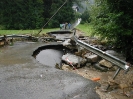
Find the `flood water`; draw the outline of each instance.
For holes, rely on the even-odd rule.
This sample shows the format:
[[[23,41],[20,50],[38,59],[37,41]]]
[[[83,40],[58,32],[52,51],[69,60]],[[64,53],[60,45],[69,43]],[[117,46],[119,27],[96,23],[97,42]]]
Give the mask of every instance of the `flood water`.
[[[55,49],[47,49],[40,51],[40,53],[36,56],[36,60],[43,64],[48,66],[52,66],[52,67],[56,65],[56,63],[60,64],[62,59],[63,51],[58,49],[59,50]]]

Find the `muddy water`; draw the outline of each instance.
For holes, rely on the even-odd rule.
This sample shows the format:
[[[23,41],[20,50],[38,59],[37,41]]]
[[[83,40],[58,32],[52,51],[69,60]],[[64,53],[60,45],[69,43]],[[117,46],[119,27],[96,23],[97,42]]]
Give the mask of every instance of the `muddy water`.
[[[46,50],[42,50],[36,57],[36,60],[45,65],[53,67],[57,64],[56,63],[60,64],[61,63],[61,59],[63,54],[63,51],[62,50],[50,49],[44,49]]]

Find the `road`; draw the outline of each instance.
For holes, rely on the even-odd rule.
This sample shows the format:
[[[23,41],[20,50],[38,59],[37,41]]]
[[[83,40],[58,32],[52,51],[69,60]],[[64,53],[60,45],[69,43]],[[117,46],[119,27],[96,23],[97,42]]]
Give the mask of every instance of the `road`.
[[[33,51],[37,49],[39,47],[44,45],[44,43],[38,42],[34,43],[30,42],[14,42],[16,43],[12,46],[7,46],[0,48],[0,99],[100,99],[98,93],[97,95],[94,89],[94,88],[99,85],[99,84],[86,79],[77,74],[71,73],[73,72],[68,72],[61,70],[59,70],[54,67],[49,66],[45,66],[37,61],[33,56],[32,58]]]

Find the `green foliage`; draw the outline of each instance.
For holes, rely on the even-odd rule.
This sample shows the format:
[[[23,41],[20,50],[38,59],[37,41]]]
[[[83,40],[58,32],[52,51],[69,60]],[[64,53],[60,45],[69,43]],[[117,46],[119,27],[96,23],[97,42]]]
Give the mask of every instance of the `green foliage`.
[[[0,8],[2,12],[0,16],[2,18],[1,21],[1,25],[4,25],[6,29],[27,29],[38,28],[43,24],[41,24],[44,19],[42,18],[43,16],[42,17],[43,9],[43,5],[42,0],[25,0],[27,1],[23,0],[13,0],[9,2],[9,0],[1,0],[0,3],[3,6],[0,6]]]
[[[49,21],[48,27],[59,27],[59,24],[67,22],[71,22],[71,21],[75,20],[75,16],[74,12],[72,8],[73,2],[72,4],[71,0],[68,0],[67,2],[59,11],[53,18],[50,22]],[[47,3],[43,2],[46,3],[44,4],[49,3],[50,6],[49,7],[49,13],[46,12],[48,11],[44,12],[44,15],[48,15],[46,16],[47,20],[44,20],[47,22],[52,15],[54,15],[54,14],[59,7],[65,2],[61,0],[54,0],[56,1],[45,2]],[[46,5],[45,9],[47,9],[48,8]]]
[[[20,35],[25,34],[33,34],[33,35],[38,33],[39,30],[35,29],[37,30],[0,30],[0,35],[10,35],[17,34],[15,35],[22,34]],[[42,34],[44,34],[48,32],[53,31],[59,30],[59,28],[52,28],[50,29],[43,29],[41,33]]]
[[[9,0],[0,0],[0,28],[3,29],[37,29],[42,27],[54,14],[57,10],[65,1],[63,0],[11,0],[9,3]],[[67,2],[59,11],[53,18],[49,23],[47,26],[48,27],[59,27],[59,24],[65,22],[70,22],[74,20],[75,20],[75,16],[74,12],[72,8],[73,2],[79,2],[79,0],[67,0]]]
[[[79,31],[80,30],[85,33],[86,36],[91,36],[93,32],[93,29],[91,24],[85,23],[84,24],[80,24],[76,27]]]
[[[82,19],[81,23],[90,23],[90,17],[89,10],[87,8],[81,16],[81,20]]]
[[[133,27],[132,29],[133,23],[133,11],[132,13],[133,7],[132,5],[133,1],[131,0],[95,0],[95,4],[92,6],[91,15],[91,22],[93,25],[94,30],[95,30],[94,34],[99,35],[104,39],[106,39],[111,43],[112,43],[118,48],[125,54],[129,55],[129,54],[133,56],[133,47],[132,49],[133,41]]]

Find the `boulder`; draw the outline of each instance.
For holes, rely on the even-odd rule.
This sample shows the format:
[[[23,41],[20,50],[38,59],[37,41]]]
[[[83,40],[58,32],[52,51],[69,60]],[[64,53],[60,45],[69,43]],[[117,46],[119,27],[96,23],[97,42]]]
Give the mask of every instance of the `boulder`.
[[[92,54],[94,55],[90,55],[88,52],[85,56],[88,62],[92,62],[93,63],[98,62],[99,58],[98,55]]]
[[[76,65],[78,65],[78,59],[80,61],[80,65],[84,65],[87,61],[87,60],[81,57],[74,55],[70,53],[68,53],[64,55],[63,54],[62,59],[63,61],[69,64]]]
[[[108,68],[101,66],[97,63],[95,63],[94,65],[93,63],[93,67],[103,72],[105,72],[109,69]]]
[[[100,61],[99,64],[108,68],[111,68],[113,66],[112,63],[104,59]]]

